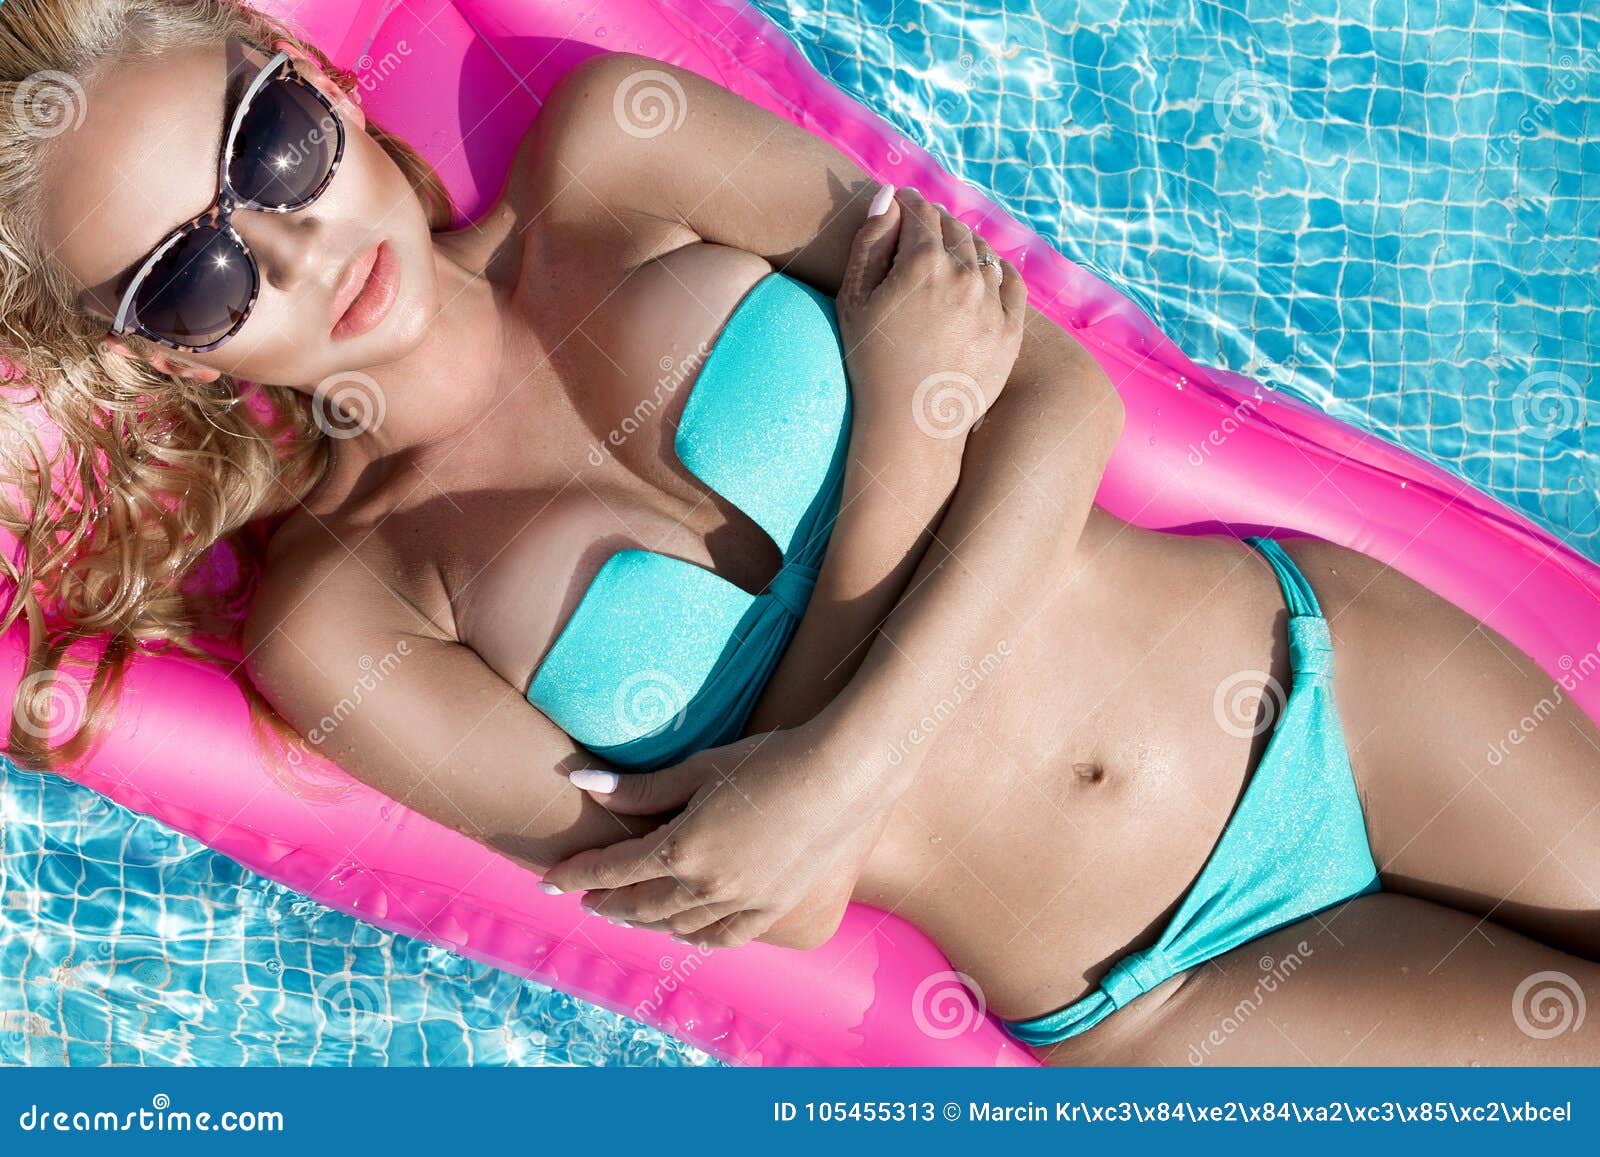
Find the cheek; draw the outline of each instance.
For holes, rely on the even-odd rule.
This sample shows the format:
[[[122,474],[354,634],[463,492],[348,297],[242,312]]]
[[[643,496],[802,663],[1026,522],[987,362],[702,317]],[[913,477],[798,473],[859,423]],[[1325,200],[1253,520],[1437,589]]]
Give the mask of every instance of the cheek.
[[[402,270],[401,294],[385,329],[395,344],[410,347],[421,341],[427,329],[438,316],[441,306],[435,248],[425,215],[408,183],[399,178],[408,207],[393,211],[384,233],[398,254]]]
[[[213,353],[195,356],[194,361],[250,380],[302,387],[349,368],[351,354],[373,366],[393,361],[419,346],[441,310],[433,241],[424,210],[403,174],[378,145],[364,134],[352,143],[327,205],[336,222],[329,225],[353,248],[354,237],[383,236],[396,251],[402,268],[402,290],[392,312],[380,329],[360,340],[360,346],[337,348],[327,335],[327,320],[314,310],[315,296],[303,297],[264,285],[248,323],[235,339]]]
[[[292,315],[281,294],[269,299],[264,293],[243,330],[233,339],[215,351],[191,357],[196,362],[240,378],[272,384],[294,385],[314,379],[320,345],[314,338],[308,339],[308,327]]]

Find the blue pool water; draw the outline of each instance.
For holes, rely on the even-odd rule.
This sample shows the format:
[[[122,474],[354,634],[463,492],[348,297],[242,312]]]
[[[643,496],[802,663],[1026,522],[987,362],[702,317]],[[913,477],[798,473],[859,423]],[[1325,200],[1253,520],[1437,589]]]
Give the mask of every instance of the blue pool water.
[[[1007,206],[1067,254],[1130,292],[1193,357],[1266,378],[1449,467],[1544,523],[1585,553],[1600,556],[1600,435],[1587,421],[1595,394],[1595,272],[1600,269],[1600,154],[1593,111],[1600,80],[1600,10],[1569,0],[1500,5],[1437,0],[1243,0],[1226,3],[1101,0],[758,0],[821,71]],[[184,838],[54,778],[0,764],[0,1064],[706,1064],[706,1056],[631,1022],[404,937],[391,936],[293,895]]]
[[[1337,416],[1384,435],[1452,470],[1533,517],[1594,558],[1600,551],[1600,388],[1595,365],[1600,343],[1600,6],[1589,0],[1484,3],[1479,0],[900,0],[763,0],[760,4],[837,86],[863,100],[1078,261],[1126,291],[1196,360],[1275,380]]]

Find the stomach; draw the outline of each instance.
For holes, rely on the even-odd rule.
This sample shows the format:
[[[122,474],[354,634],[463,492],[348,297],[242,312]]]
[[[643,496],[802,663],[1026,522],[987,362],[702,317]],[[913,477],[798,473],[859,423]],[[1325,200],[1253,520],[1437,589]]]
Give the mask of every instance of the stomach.
[[[965,674],[900,741],[904,756],[926,756],[921,771],[898,805],[857,886],[856,899],[910,918],[981,985],[991,1012],[1014,1020],[1068,1004],[1092,988],[1109,963],[1153,940],[1206,862],[1270,736],[1274,686],[1288,686],[1281,594],[1269,569],[1249,547],[1228,538],[1174,536],[1136,530],[1096,510],[1080,546],[1081,568],[1071,575],[1041,577],[1053,589],[1036,616],[971,660]]]

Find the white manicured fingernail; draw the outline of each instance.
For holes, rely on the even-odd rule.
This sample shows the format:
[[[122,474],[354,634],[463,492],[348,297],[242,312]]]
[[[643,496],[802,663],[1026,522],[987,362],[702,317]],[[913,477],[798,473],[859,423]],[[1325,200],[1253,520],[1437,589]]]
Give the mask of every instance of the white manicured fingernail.
[[[620,776],[614,772],[597,769],[582,768],[572,771],[569,775],[569,781],[578,788],[603,794],[609,794],[615,791],[620,782]]]
[[[553,884],[541,881],[539,885],[540,890],[546,894],[554,896],[564,894],[564,890]]]
[[[869,206],[868,218],[879,216],[886,212],[888,205],[894,194],[896,188],[891,184],[885,184],[876,193]]]

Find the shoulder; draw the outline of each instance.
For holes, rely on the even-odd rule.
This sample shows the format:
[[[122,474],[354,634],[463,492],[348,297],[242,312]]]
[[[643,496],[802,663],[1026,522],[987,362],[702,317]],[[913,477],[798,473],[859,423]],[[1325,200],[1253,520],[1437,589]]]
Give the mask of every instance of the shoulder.
[[[614,169],[646,159],[651,150],[625,146],[631,143],[616,115],[616,104],[628,100],[624,90],[630,75],[661,64],[630,53],[604,53],[584,59],[563,74],[546,97],[518,152],[518,173],[558,188],[578,182],[586,186],[596,180],[605,180]]]
[[[707,87],[716,88],[692,72],[646,56],[627,52],[603,52],[589,57],[570,68],[551,89],[535,124],[553,135],[580,129],[586,138],[597,131],[603,142],[617,143],[622,138],[646,142],[670,135],[687,117],[691,89],[698,95]]]
[[[293,519],[275,534],[244,626],[245,666],[252,679],[275,703],[290,695],[294,688],[314,687],[319,673],[342,668],[385,638],[391,647],[398,638],[441,634],[395,581],[399,570],[391,548],[377,534],[358,540],[323,521]]]
[[[554,196],[559,189],[582,195],[575,200],[600,198],[615,207],[665,215],[676,187],[712,162],[731,142],[717,140],[730,108],[747,103],[727,90],[689,70],[653,58],[629,52],[607,52],[588,57],[567,71],[550,91],[520,150],[518,168]]]
[[[645,138],[629,134],[627,117],[616,113],[634,97],[630,79],[650,72],[671,78],[673,86],[709,84],[675,67],[632,53],[605,53],[587,58],[562,75],[548,95],[516,151],[503,197],[522,219],[539,221],[546,230],[579,238],[586,252],[613,252],[629,268],[695,239],[673,208],[670,170],[687,156],[681,132]]]

